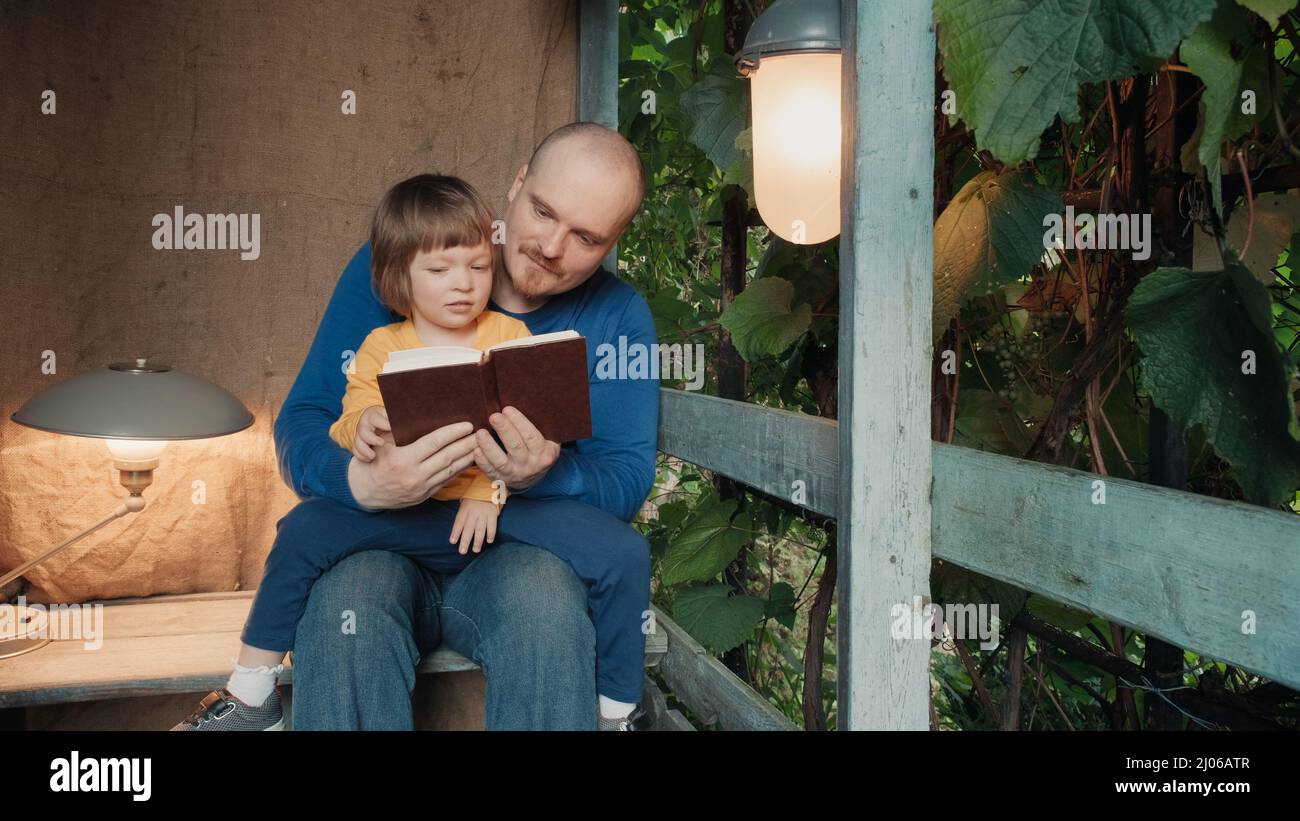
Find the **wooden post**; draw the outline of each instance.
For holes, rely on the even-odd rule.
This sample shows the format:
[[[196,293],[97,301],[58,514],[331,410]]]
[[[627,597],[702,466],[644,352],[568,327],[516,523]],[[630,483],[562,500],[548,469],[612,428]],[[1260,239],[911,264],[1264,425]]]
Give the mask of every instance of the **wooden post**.
[[[614,129],[618,128],[618,25],[619,3],[615,0],[581,0],[578,19],[579,57],[577,100],[578,120],[600,123]],[[609,272],[617,274],[617,245],[601,263]]]
[[[840,250],[839,401],[840,488],[838,526],[838,728],[923,730],[929,725],[929,636],[894,639],[890,633],[899,604],[911,615],[915,596],[928,602],[931,547],[930,365],[931,361],[933,117],[935,40],[930,2],[860,3],[841,3],[843,141]]]

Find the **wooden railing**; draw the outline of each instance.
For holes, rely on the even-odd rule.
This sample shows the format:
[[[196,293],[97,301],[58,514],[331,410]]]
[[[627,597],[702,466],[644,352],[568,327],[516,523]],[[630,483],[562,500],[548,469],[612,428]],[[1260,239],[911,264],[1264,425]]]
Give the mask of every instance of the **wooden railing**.
[[[933,444],[932,555],[1101,616],[1300,690],[1300,517],[1255,506],[937,443]],[[670,389],[662,389],[659,450],[774,495],[791,500],[801,481],[807,510],[834,517],[839,493],[838,430],[834,421]],[[1095,485],[1104,484],[1104,504]]]

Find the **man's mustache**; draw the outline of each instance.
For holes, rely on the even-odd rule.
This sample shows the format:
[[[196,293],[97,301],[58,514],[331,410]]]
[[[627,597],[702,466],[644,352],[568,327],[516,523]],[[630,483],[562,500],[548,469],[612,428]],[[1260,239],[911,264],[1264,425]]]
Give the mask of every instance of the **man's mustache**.
[[[520,248],[521,252],[540,268],[556,276],[563,276],[563,272],[557,270],[552,266],[542,261],[540,249],[530,249]]]

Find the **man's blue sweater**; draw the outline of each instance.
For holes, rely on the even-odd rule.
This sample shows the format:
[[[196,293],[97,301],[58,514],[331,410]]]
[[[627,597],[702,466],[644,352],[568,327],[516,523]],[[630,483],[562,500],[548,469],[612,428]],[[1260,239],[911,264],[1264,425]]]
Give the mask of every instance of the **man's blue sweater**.
[[[491,302],[490,308],[522,320],[534,335],[573,328],[587,340],[593,437],[563,447],[559,459],[539,483],[519,495],[537,498],[562,497],[576,498],[630,522],[641,507],[654,481],[659,399],[657,379],[597,379],[597,349],[603,342],[623,351],[638,343],[653,351],[656,335],[648,304],[633,287],[600,268],[582,285],[550,299],[544,306],[526,314],[511,313]],[[281,475],[299,497],[324,496],[362,511],[347,483],[350,454],[331,439],[327,431],[341,413],[348,362],[372,329],[403,319],[380,302],[371,285],[371,251],[367,243],[354,255],[337,284],[304,363],[274,424],[274,434]]]

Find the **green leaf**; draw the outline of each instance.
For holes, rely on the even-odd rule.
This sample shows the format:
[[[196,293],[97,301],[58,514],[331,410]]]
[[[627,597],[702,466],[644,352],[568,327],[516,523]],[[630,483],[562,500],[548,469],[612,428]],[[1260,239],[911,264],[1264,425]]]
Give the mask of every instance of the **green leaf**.
[[[789,281],[778,277],[766,277],[750,283],[723,312],[719,321],[731,334],[733,343],[743,359],[749,363],[766,355],[774,355],[783,352],[808,329],[811,319],[811,308],[806,302],[792,308],[794,287]]]
[[[1236,0],[1241,5],[1250,9],[1265,19],[1271,28],[1276,27],[1281,16],[1296,5],[1296,0]]]
[[[721,295],[720,280],[720,264],[716,262],[712,265],[707,279],[690,279],[690,286],[693,295],[713,300],[719,300]]]
[[[681,95],[680,106],[690,122],[689,140],[701,149],[720,170],[729,170],[743,154],[736,144],[736,139],[746,127],[748,99],[745,82],[735,76],[734,68],[728,66],[724,60],[714,61],[707,75]]]
[[[936,221],[934,229],[934,302],[933,327],[936,338],[945,331],[964,298],[970,293],[992,289],[1027,275],[1044,256],[1044,217],[1049,214],[1062,214],[1063,207],[1059,194],[1036,184],[1028,175],[1011,172],[1000,174],[985,170],[961,188]]]
[[[672,62],[690,65],[694,43],[694,39],[689,32],[667,42],[666,46],[663,50],[664,55]]]
[[[645,45],[652,47],[656,55],[662,55],[666,50],[666,42],[663,34],[653,26],[640,26],[633,32],[631,41],[634,46]]]
[[[1256,503],[1273,506],[1291,498],[1300,480],[1300,430],[1288,391],[1290,368],[1273,335],[1269,291],[1229,252],[1224,271],[1192,271],[1182,268],[1160,268],[1143,278],[1132,294],[1125,317],[1144,355],[1140,384],[1180,428],[1188,429],[1199,424],[1216,452],[1232,464],[1235,479],[1245,495]],[[1243,353],[1248,350],[1255,353],[1255,374],[1243,373]]]
[[[1214,169],[1219,158],[1223,142],[1241,136],[1270,111],[1272,106],[1267,65],[1271,57],[1265,49],[1255,47],[1251,20],[1242,8],[1225,0],[1221,0],[1211,20],[1199,26],[1178,51],[1183,61],[1207,85],[1199,104],[1200,123],[1195,136],[1197,163],[1184,163],[1185,170],[1192,174],[1202,166]],[[1254,114],[1242,114],[1242,93],[1249,90],[1255,93]],[[1246,55],[1241,61],[1234,59],[1233,53]]]
[[[669,336],[673,332],[679,329],[683,320],[695,317],[696,313],[688,302],[682,300],[675,294],[665,290],[656,294],[647,301],[650,308],[656,327],[657,334],[661,337]]]
[[[703,18],[703,27],[702,42],[710,51],[714,55],[712,59],[730,59],[724,52],[725,19],[724,14],[720,12],[716,13],[710,12]]]
[[[753,151],[752,136],[752,130],[749,128],[744,128],[737,136],[734,142],[736,148],[748,155],[752,155]]]
[[[935,0],[935,15],[945,74],[955,93],[957,114],[975,133],[977,145],[1007,164],[1017,164],[1037,155],[1041,134],[1058,114],[1067,123],[1079,122],[1078,90],[1080,85],[1128,77],[1155,67],[1214,10],[1215,0],[1092,0],[1088,2],[1061,2],[1057,0]]]
[[[736,647],[750,637],[764,613],[765,601],[749,596],[731,596],[729,586],[722,584],[685,588],[679,592],[672,615],[674,620],[694,638],[713,653],[721,653]]]
[[[690,506],[686,500],[677,500],[661,505],[658,509],[658,524],[668,529],[674,529],[680,525],[690,510]]]
[[[809,246],[788,242],[775,235],[770,235],[770,240],[758,262],[754,278],[756,280],[774,276],[790,281],[795,287],[795,298],[799,301],[814,304],[838,290],[838,259],[828,260],[828,244]]]
[[[622,60],[619,65],[619,76],[621,80],[653,78],[658,70],[654,63],[646,60],[629,60]],[[635,88],[637,98],[641,92]]]
[[[737,500],[718,501],[715,497],[696,508],[683,525],[677,538],[669,547],[662,564],[661,583],[669,585],[692,581],[706,581],[713,578],[734,560],[749,536],[745,517],[738,525],[731,522],[737,507]]]
[[[958,417],[954,428],[953,444],[973,449],[1020,457],[1027,452],[1033,441],[1033,432],[1015,413],[1010,403],[990,391],[980,388],[960,390],[958,401]]]
[[[1225,244],[1239,253],[1249,229],[1251,241],[1241,262],[1265,285],[1271,285],[1275,279],[1274,269],[1279,263],[1279,259],[1293,238],[1300,237],[1300,198],[1288,194],[1272,193],[1262,195],[1254,199],[1252,207],[1240,206],[1234,210],[1225,229]],[[1193,270],[1219,269],[1221,265],[1216,240],[1204,231],[1193,231]]]
[[[765,604],[764,615],[765,617],[774,619],[789,629],[794,629],[795,615],[794,607],[796,600],[795,592],[792,586],[785,582],[775,582],[769,591],[768,598]]]
[[[723,185],[733,184],[742,187],[745,191],[750,204],[755,203],[752,156],[752,133],[750,129],[746,128],[737,135],[734,144],[739,152],[739,157],[724,172]]]
[[[788,643],[780,639],[779,636],[774,636],[774,640],[784,661],[796,672],[802,673],[804,665],[803,661],[796,655],[793,649]]]

